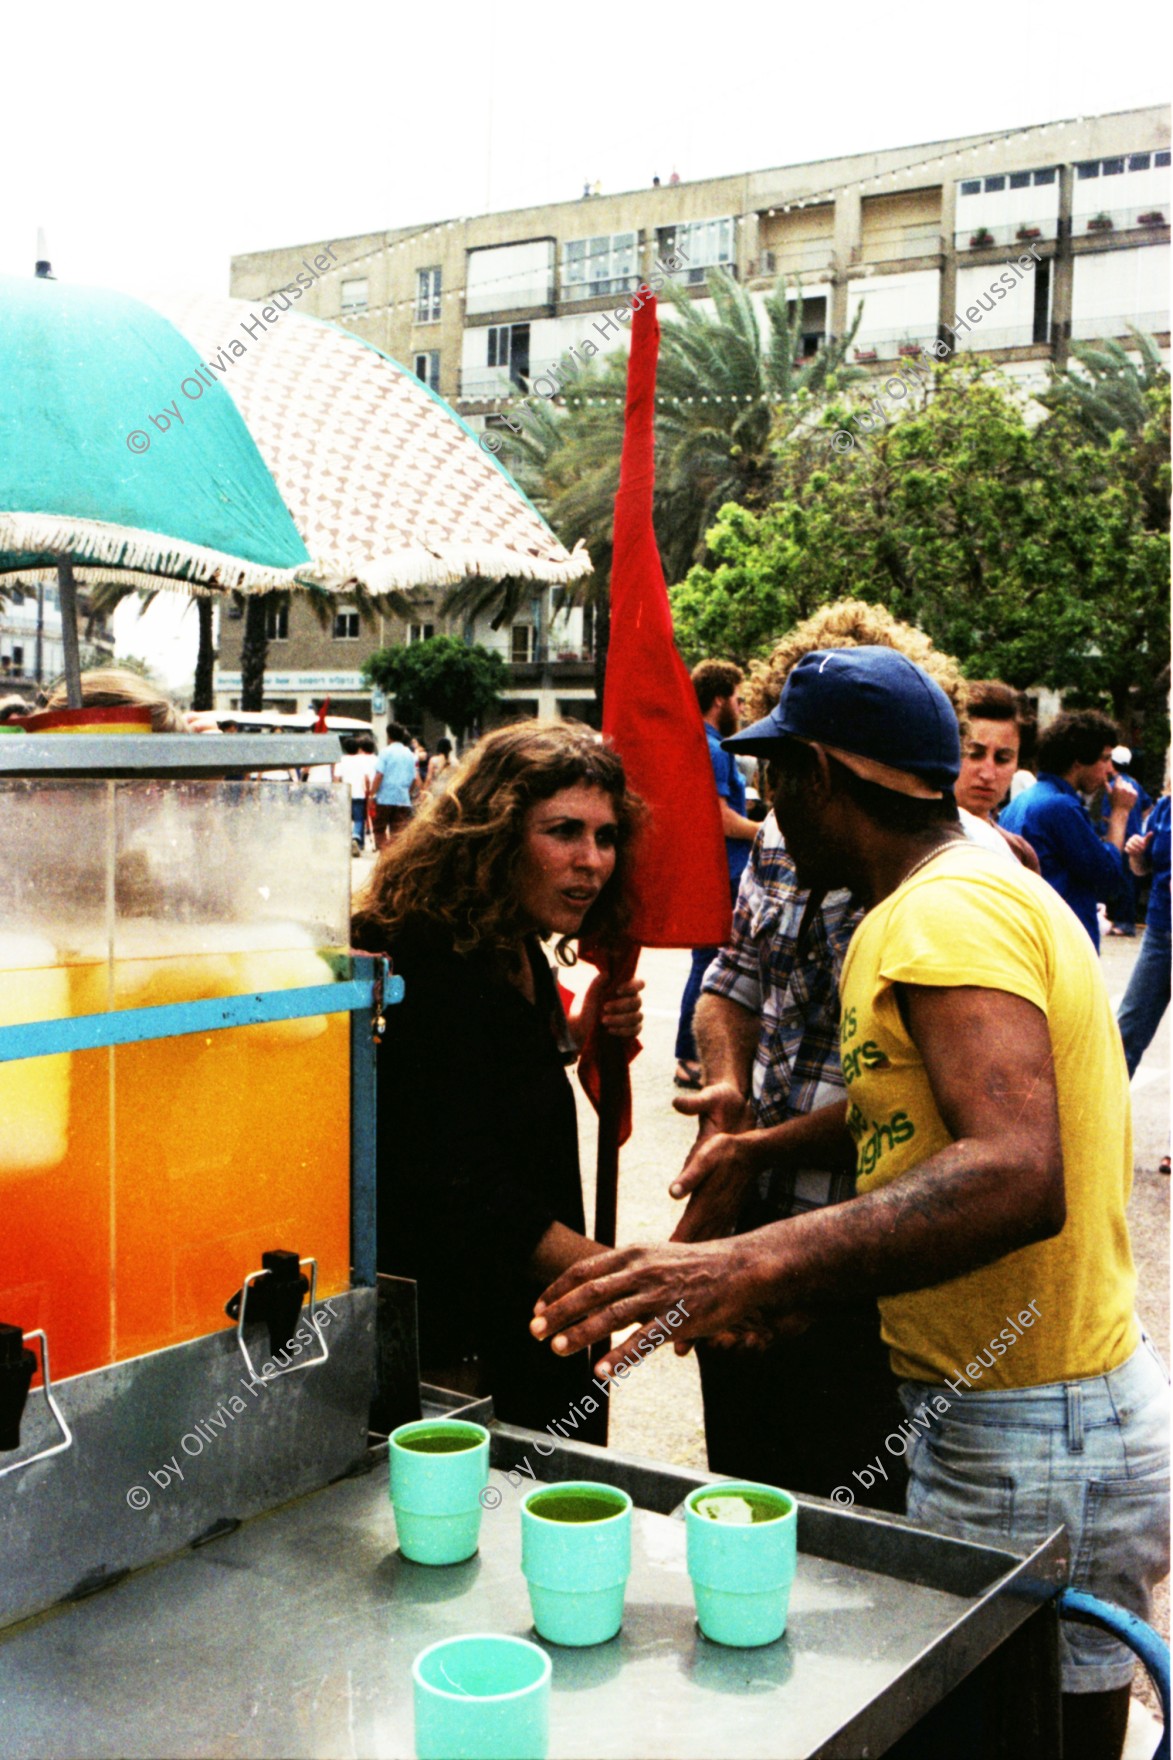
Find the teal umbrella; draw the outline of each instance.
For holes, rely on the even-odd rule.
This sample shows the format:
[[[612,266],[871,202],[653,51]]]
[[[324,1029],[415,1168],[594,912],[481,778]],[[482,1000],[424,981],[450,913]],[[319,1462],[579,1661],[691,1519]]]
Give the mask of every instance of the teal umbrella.
[[[506,472],[454,412],[400,365],[350,334],[296,312],[297,282],[255,303],[209,297],[145,302],[110,291],[37,278],[0,278],[0,575],[59,579],[71,695],[77,688],[75,581],[174,586],[196,593],[318,586],[338,592],[359,582],[374,594],[454,583],[471,575],[566,583],[591,571],[585,549],[567,552]]]

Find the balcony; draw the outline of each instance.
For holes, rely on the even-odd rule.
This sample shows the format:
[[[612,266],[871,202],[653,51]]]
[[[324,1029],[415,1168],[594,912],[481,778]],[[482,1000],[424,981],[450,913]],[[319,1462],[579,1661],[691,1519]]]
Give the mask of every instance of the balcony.
[[[857,336],[853,351],[853,364],[861,365],[877,364],[903,358],[917,358],[927,352],[928,348],[936,342],[937,329],[935,321],[927,325],[915,336],[906,327]]]
[[[764,250],[758,264],[750,264],[751,278],[757,275],[774,279],[781,275],[788,278],[813,275],[820,278],[826,278],[833,274],[835,263],[832,237],[821,239],[781,241]]]
[[[1142,207],[1111,207],[1072,215],[1072,241],[1101,238],[1117,232],[1145,232],[1160,233],[1169,229],[1171,208],[1169,202],[1158,202]]]
[[[898,227],[864,231],[856,260],[871,264],[940,256],[943,244],[938,221],[909,223]]]
[[[1132,311],[1101,316],[1093,315],[1072,318],[1071,337],[1073,341],[1083,341],[1116,338],[1127,343],[1131,341],[1130,331],[1132,327],[1152,335],[1167,334],[1170,329],[1170,308],[1160,309],[1137,313]]]
[[[483,401],[506,399],[525,395],[529,380],[523,383],[511,376],[510,367],[477,367],[462,369],[460,377],[460,398],[472,401],[479,400]]]
[[[1059,224],[1056,215],[1037,216],[994,224],[986,222],[976,222],[967,227],[959,228],[954,234],[954,249],[960,253],[976,250],[1009,249],[1019,255],[1033,244],[1053,243],[1058,237]]]
[[[629,275],[572,282],[563,279],[559,294],[560,301],[563,306],[599,299],[620,299],[639,289],[641,278],[637,272]]]

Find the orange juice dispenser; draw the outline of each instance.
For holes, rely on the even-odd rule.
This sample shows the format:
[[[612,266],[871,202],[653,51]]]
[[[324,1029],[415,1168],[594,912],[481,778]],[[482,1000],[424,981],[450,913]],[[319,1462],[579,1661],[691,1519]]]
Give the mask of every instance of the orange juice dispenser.
[[[0,1577],[0,1625],[344,1472],[365,1453],[374,1356],[373,1020],[383,1003],[381,963],[349,956],[350,841],[344,788],[249,778],[248,772],[329,762],[338,754],[335,737],[23,735],[0,740],[0,1522],[6,1566]]]

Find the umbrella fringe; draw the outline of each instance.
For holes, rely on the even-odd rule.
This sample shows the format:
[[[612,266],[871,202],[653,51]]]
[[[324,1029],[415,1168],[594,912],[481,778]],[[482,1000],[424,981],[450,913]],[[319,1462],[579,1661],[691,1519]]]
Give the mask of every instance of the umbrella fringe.
[[[58,553],[71,558],[80,579],[83,571],[92,580],[125,580],[129,573],[144,574],[160,585],[159,574],[168,574],[179,586],[204,584],[220,590],[265,591],[294,585],[298,576],[314,566],[309,562],[287,569],[268,567],[162,534],[66,516],[10,513],[0,515],[0,552]],[[5,571],[30,578],[55,578],[55,569],[12,569]]]
[[[460,548],[441,559],[429,550],[401,551],[374,563],[336,562],[334,558],[317,559],[288,570],[269,568],[159,534],[64,516],[0,514],[0,552],[57,552],[71,556],[78,582],[87,585],[110,583],[185,591],[200,595],[233,590],[248,593],[311,585],[337,592],[357,583],[375,594],[401,589],[450,586],[470,577],[527,579],[549,584],[567,584],[591,574],[593,564],[581,540],[563,563],[549,558],[527,557],[496,546]],[[12,567],[3,572],[31,582],[56,580],[55,567]]]

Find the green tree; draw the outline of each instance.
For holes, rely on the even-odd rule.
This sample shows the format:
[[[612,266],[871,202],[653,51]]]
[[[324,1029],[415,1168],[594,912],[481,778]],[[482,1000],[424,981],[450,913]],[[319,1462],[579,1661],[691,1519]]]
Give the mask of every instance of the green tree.
[[[383,689],[395,697],[395,715],[402,721],[418,723],[425,711],[430,712],[462,738],[469,729],[480,725],[497,704],[509,677],[499,656],[476,644],[468,645],[454,637],[442,635],[411,644],[378,649],[362,664],[365,681]]]
[[[1143,712],[1160,719],[1167,654],[1169,548],[1163,531],[1152,529],[1137,472],[1138,447],[1168,448],[1168,404],[1155,409],[1137,442],[1118,431],[1106,446],[1091,440],[1067,410],[1031,427],[1011,389],[997,380],[985,363],[966,358],[935,369],[931,395],[899,402],[890,425],[863,429],[860,410],[844,404],[827,411],[826,423],[849,442],[842,448],[793,440],[780,449],[773,502],[763,513],[725,507],[708,539],[717,565],[697,569],[671,594],[679,644],[687,657],[717,647],[743,661],[765,653],[788,626],[820,604],[848,594],[875,601],[924,629],[942,649],[956,655],[970,676],[1000,676],[1019,688],[1049,686],[1107,702],[1121,719]],[[718,643],[709,603],[716,599],[737,641]]]

